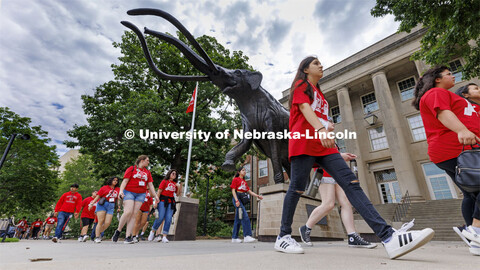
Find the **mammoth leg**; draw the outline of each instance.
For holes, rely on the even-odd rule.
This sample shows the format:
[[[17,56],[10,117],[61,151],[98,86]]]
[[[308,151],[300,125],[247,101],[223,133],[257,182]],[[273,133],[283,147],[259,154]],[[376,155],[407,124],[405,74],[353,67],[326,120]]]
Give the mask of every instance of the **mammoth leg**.
[[[235,161],[239,158],[250,149],[252,143],[252,139],[245,139],[244,137],[244,139],[240,141],[240,143],[235,146],[226,154],[225,161],[222,165],[222,169],[229,171],[231,171],[235,170]]]

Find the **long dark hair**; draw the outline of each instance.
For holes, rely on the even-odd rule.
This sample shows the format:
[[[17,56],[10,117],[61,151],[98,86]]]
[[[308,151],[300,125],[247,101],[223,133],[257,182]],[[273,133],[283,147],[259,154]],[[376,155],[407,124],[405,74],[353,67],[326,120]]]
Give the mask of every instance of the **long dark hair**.
[[[445,66],[437,66],[425,72],[425,74],[421,77],[420,78],[415,87],[414,94],[414,100],[412,101],[412,105],[419,111],[419,107],[420,101],[423,95],[432,88],[433,88],[437,85],[436,84],[435,80],[438,78],[442,78],[442,74],[441,73],[446,70],[450,70]]]
[[[175,179],[172,181],[177,182],[178,180],[178,171],[175,169],[170,169],[167,173],[165,177],[166,180],[169,180],[172,172],[175,172],[176,174]]]
[[[240,171],[245,167],[238,167],[236,170],[235,177],[234,175],[235,179],[237,177],[239,177],[240,173]]]
[[[289,105],[290,109],[292,107],[293,95],[295,88],[305,83],[307,83],[307,86],[305,91],[303,92],[309,96],[310,100],[314,100],[313,90],[312,86],[307,82],[307,74],[304,71],[304,69],[308,68],[311,62],[312,62],[318,58],[314,56],[308,56],[300,62],[297,72],[293,81],[290,90],[289,101]],[[296,85],[299,80],[301,82],[297,85]],[[319,88],[318,82],[317,84],[317,88]]]
[[[462,94],[468,94],[469,90],[469,87],[473,85],[475,86],[479,86],[478,85],[474,83],[470,83],[457,89],[455,93],[460,96],[466,99],[471,103],[475,104],[480,105],[466,97]]]
[[[112,185],[113,181],[116,177],[117,180],[117,184],[113,187],[115,188],[119,186],[120,182],[120,178],[116,176],[112,176],[114,177],[111,177],[106,180],[104,185],[108,185],[108,186]]]

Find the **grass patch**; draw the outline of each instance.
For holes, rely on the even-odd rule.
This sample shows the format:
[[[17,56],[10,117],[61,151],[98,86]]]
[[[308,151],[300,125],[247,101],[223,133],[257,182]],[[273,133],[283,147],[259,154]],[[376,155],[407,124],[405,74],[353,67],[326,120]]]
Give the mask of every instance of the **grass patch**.
[[[6,238],[4,242],[19,242],[19,239],[17,238]],[[3,239],[0,240],[0,241],[1,242]]]

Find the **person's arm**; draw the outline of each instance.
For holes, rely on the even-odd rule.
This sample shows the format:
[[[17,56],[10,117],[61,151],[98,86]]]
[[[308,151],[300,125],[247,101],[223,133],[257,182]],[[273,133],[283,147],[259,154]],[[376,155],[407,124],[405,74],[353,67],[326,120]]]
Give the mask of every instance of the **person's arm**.
[[[325,139],[321,139],[321,144],[326,148],[333,148],[335,147],[335,143],[334,138],[330,139],[326,137],[327,129],[332,129],[329,127],[325,128],[324,126],[319,120],[317,116],[308,103],[300,103],[302,104],[298,104],[300,110],[307,121],[314,128],[316,132],[321,133],[319,134],[325,133]]]
[[[236,208],[237,207],[241,206],[240,205],[240,203],[237,197],[236,191],[235,189],[231,189],[233,197],[234,197],[235,201]]]
[[[149,192],[151,197],[156,199],[157,201],[159,197],[159,195],[157,196],[156,192],[155,194],[155,189],[152,182],[149,182],[148,185]]]
[[[88,206],[88,210],[91,211],[92,208],[95,203],[100,199],[100,195],[97,194],[95,198],[90,202]]]
[[[177,183],[176,186],[177,187],[176,191],[176,195],[179,196],[180,196],[182,188],[182,185],[179,183]]]
[[[464,145],[472,145],[480,142],[480,138],[470,131],[467,128],[457,117],[452,111],[448,110],[438,110],[437,114],[437,118],[443,125],[457,134],[459,142]]]
[[[63,204],[66,192],[65,195],[64,193],[58,201],[55,207],[54,211],[54,215],[56,218],[60,209]]]
[[[260,200],[264,199],[263,198],[263,196],[259,195],[258,195],[252,191],[250,189],[248,192],[251,196],[255,196],[256,197]]]
[[[129,178],[124,178],[121,184],[119,194],[119,198],[123,199],[124,195],[124,190],[129,181]]]
[[[356,158],[358,157],[354,154],[350,153],[340,153],[340,154],[345,161],[347,162]]]

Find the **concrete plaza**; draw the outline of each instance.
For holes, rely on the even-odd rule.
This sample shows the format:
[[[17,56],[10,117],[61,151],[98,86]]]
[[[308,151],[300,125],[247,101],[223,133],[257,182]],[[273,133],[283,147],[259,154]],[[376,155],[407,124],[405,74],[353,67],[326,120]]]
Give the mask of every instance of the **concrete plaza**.
[[[126,245],[122,242],[114,243],[108,240],[96,245],[91,240],[83,244],[73,240],[66,240],[56,244],[45,240],[23,240],[17,243],[0,243],[0,270],[23,269],[104,269],[248,269],[290,269],[294,270],[305,269],[403,269],[477,269],[480,264],[480,256],[474,256],[470,254],[466,245],[461,241],[456,242],[433,241],[421,248],[396,260],[389,260],[382,245],[370,250],[364,249],[348,248],[346,241],[322,242],[314,242],[314,247],[305,247],[305,254],[285,254],[277,252],[273,249],[273,243],[265,242],[234,244],[227,240],[172,241],[166,244],[153,242],[142,242],[131,245]],[[52,258],[48,261],[31,261],[31,259]]]

